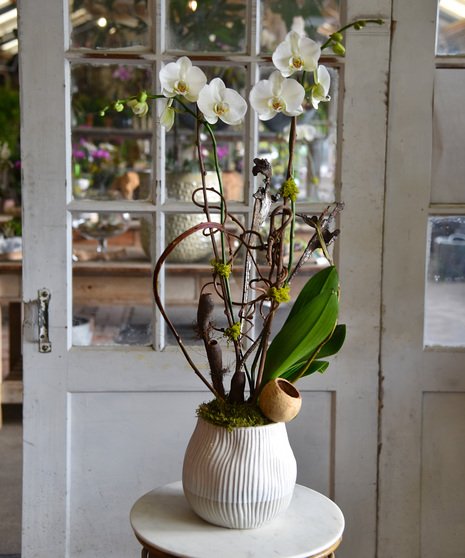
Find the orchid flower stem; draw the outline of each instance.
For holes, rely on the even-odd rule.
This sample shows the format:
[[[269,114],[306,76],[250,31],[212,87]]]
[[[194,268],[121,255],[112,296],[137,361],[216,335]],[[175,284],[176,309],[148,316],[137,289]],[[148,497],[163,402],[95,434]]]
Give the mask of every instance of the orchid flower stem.
[[[284,286],[287,285],[291,274],[291,270],[293,265],[294,247],[295,225],[295,202],[291,199],[291,208],[293,216],[291,221],[289,251],[288,274]]]
[[[366,24],[367,23],[375,23],[379,25],[385,24],[384,23],[384,21],[380,19],[367,19],[365,20],[357,20],[351,23],[344,26],[337,31],[337,33],[341,33],[346,30],[362,22]],[[333,44],[333,39],[330,37],[321,47],[321,51]]]
[[[211,126],[203,120],[202,121],[209,134],[212,141],[213,149],[214,163],[218,181],[221,198],[220,205],[221,217],[220,222],[224,225],[225,220],[224,191],[221,172],[217,152],[217,143]],[[234,324],[235,320],[232,302],[232,298],[229,279],[224,277],[224,281],[226,289],[226,296],[231,314],[232,321]],[[221,255],[223,264],[227,263],[225,243],[225,238],[223,233],[221,233]]]
[[[291,119],[290,129],[289,136],[289,156],[287,172],[286,179],[287,180],[291,179],[293,172],[292,172],[294,153],[295,149],[296,131],[296,123],[297,117],[293,116]]]
[[[296,128],[297,118],[293,117],[291,121],[289,137],[289,161],[288,166],[287,175],[286,179],[289,180],[292,176],[292,169],[293,157],[295,148],[296,132]],[[292,199],[291,202],[292,217],[290,233],[289,254],[288,272],[286,280],[284,284],[286,286],[290,276],[293,260],[294,241],[295,227],[295,203]],[[306,78],[305,77],[305,73],[302,79]]]

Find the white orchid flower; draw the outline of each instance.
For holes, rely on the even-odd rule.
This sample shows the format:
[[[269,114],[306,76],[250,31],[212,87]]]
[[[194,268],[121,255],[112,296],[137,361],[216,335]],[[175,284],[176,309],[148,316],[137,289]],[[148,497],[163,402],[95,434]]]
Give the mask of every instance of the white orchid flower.
[[[317,132],[316,128],[312,125],[308,124],[298,124],[296,127],[296,140],[304,140],[307,142],[312,142],[316,138]],[[283,131],[283,136],[289,141],[290,126],[286,126]]]
[[[258,114],[261,121],[271,120],[277,113],[281,112],[287,116],[297,116],[303,112],[302,104],[305,95],[305,91],[302,85],[293,79],[285,79],[279,71],[274,71],[267,80],[261,80],[252,88],[249,99],[252,107]]]
[[[272,56],[272,60],[276,68],[281,72],[284,77],[288,77],[298,71],[312,71],[316,70],[321,52],[319,45],[314,41],[308,37],[304,37],[295,31],[290,31],[287,35],[285,41],[279,44]]]
[[[228,125],[236,125],[240,123],[247,109],[247,103],[237,91],[226,87],[223,81],[219,78],[215,78],[200,91],[197,104],[206,121],[211,124],[215,124],[219,118]]]
[[[132,108],[134,114],[140,117],[144,116],[148,112],[149,108],[147,102],[145,101],[138,101],[137,99],[133,99],[133,100],[127,102],[127,105]]]
[[[0,160],[6,161],[10,158],[11,154],[11,151],[7,142],[6,141],[2,144],[0,141]]]
[[[160,82],[163,89],[163,95],[169,98],[174,97],[178,95],[183,97],[190,102],[197,102],[199,94],[206,83],[207,79],[204,73],[200,68],[193,66],[189,58],[185,57],[181,57],[177,62],[173,62],[168,64],[161,69],[159,75]]]
[[[330,96],[328,94],[330,86],[330,75],[326,67],[321,64],[314,72],[314,84],[311,88],[310,93],[310,100],[314,108],[317,109],[320,102],[326,102],[330,100]]]
[[[159,123],[166,128],[166,132],[170,131],[174,123],[175,115],[175,111],[172,107],[172,99],[168,99],[164,98],[165,99],[158,99],[158,109],[160,116]]]

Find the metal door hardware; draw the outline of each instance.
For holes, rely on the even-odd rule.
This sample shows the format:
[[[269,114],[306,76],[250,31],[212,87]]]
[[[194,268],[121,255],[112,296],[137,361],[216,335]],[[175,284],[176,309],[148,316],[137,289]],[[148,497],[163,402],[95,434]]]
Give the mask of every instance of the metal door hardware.
[[[49,339],[49,305],[51,294],[49,290],[44,288],[39,290],[39,311],[38,316],[39,338],[39,352],[44,353],[51,352],[51,343]]]

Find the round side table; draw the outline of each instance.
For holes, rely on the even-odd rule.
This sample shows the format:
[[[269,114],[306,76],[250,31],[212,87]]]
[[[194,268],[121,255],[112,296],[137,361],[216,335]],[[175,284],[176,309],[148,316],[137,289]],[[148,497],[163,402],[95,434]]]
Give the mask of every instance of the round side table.
[[[290,506],[286,512],[266,525],[256,529],[246,530],[232,530],[209,524],[196,515],[189,506],[184,496],[181,481],[165,485],[142,496],[133,506],[130,515],[131,524],[137,538],[143,547],[142,558],[171,558],[175,557],[188,558],[224,558],[261,558],[273,556],[277,558],[322,558],[330,556],[341,541],[344,528],[344,517],[337,505],[322,494],[297,484]]]

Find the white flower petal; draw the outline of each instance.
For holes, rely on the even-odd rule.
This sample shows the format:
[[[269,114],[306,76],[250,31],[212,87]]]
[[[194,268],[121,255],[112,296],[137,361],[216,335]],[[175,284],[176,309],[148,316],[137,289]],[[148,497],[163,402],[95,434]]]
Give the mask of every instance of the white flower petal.
[[[281,73],[284,77],[288,77],[298,71],[313,71],[317,68],[318,62],[321,52],[321,50],[317,43],[308,37],[303,37],[295,31],[290,31],[286,37],[285,41],[279,44],[272,56],[272,60],[275,66]]]
[[[223,101],[228,104],[229,111],[226,117],[228,120],[222,119],[226,122],[230,124],[237,124],[241,121],[245,114],[247,110],[247,103],[240,94],[236,91],[232,89],[225,89],[223,93]]]
[[[200,92],[205,85],[207,81],[206,75],[204,73],[200,68],[193,66],[187,72],[186,80],[188,85],[188,90],[185,96],[188,101],[192,102],[196,102],[198,98]]]
[[[209,123],[214,124],[218,119],[214,109],[215,104],[218,102],[218,98],[215,95],[215,88],[210,85],[212,84],[206,84],[202,89],[199,94],[197,102],[198,108],[202,112],[204,117]]]
[[[173,97],[177,94],[174,91],[175,82],[179,80],[179,65],[173,61],[162,68],[159,73],[159,77],[163,92],[164,96]]]
[[[267,106],[266,106],[262,112],[258,113],[258,111],[257,111],[259,118],[259,120],[263,121],[267,121],[271,119],[275,116],[276,116],[277,112],[271,109]]]
[[[148,113],[148,107],[149,109],[147,102],[144,101],[142,102],[137,101],[137,99],[133,99],[135,100],[128,101],[127,104],[130,108],[132,108],[134,114],[141,117]]]
[[[293,55],[289,44],[285,40],[277,47],[272,56],[272,61],[275,66],[281,73],[285,77],[289,77],[294,71],[289,65],[289,61]]]
[[[323,65],[318,66],[316,73],[317,75],[317,82],[323,86],[326,95],[329,91],[330,85],[330,76],[329,72],[325,66]]]
[[[166,99],[158,99],[158,110],[160,114],[160,118],[159,120],[160,124],[166,128],[166,132],[170,131],[174,123],[175,115],[175,111],[171,107],[172,100],[171,102]]]
[[[201,69],[193,66],[188,57],[182,57],[176,62],[169,63],[160,70],[159,77],[163,92],[166,97],[172,97],[179,95],[184,97],[191,102],[196,102],[199,93],[205,84],[207,80],[205,75]]]
[[[284,83],[286,79],[282,74],[280,71],[275,71],[270,75],[269,80],[272,85],[272,91],[274,96],[278,96],[281,94],[283,83]]]
[[[328,71],[324,65],[320,65],[314,73],[314,78],[315,84],[312,86],[310,100],[314,108],[317,109],[320,102],[326,102],[330,100],[329,92],[330,84],[330,76]]]
[[[247,105],[244,99],[234,90],[227,88],[224,83],[220,78],[215,78],[200,91],[198,102],[198,106],[203,114],[206,121],[212,124],[216,123],[219,118],[226,123],[230,125],[234,125],[240,122],[246,111]]]
[[[253,87],[250,93],[249,98],[250,103],[253,109],[259,114],[263,108],[267,109],[267,103],[269,98],[273,96],[273,88],[271,80],[261,80]]]
[[[292,79],[286,79],[282,85],[281,96],[286,104],[286,109],[284,112],[285,114],[289,113],[289,115],[296,115],[302,113],[302,108],[301,106],[305,96],[305,91],[302,85],[296,81]],[[291,114],[296,111],[298,111],[294,114]]]
[[[303,70],[308,71],[313,71],[317,68],[319,59],[321,54],[321,50],[319,46],[316,42],[309,38],[304,37],[299,40],[299,54],[303,61]]]
[[[250,96],[250,102],[253,109],[258,113],[260,120],[269,120],[279,112],[283,112],[286,116],[296,116],[304,112],[301,105],[305,95],[305,91],[301,84],[292,79],[287,79],[282,76],[278,70],[271,74],[269,79],[260,81],[252,90]]]
[[[188,72],[192,67],[192,63],[188,57],[184,56],[180,58],[179,58],[176,63],[179,69],[179,79],[186,80],[187,80],[187,76]]]

